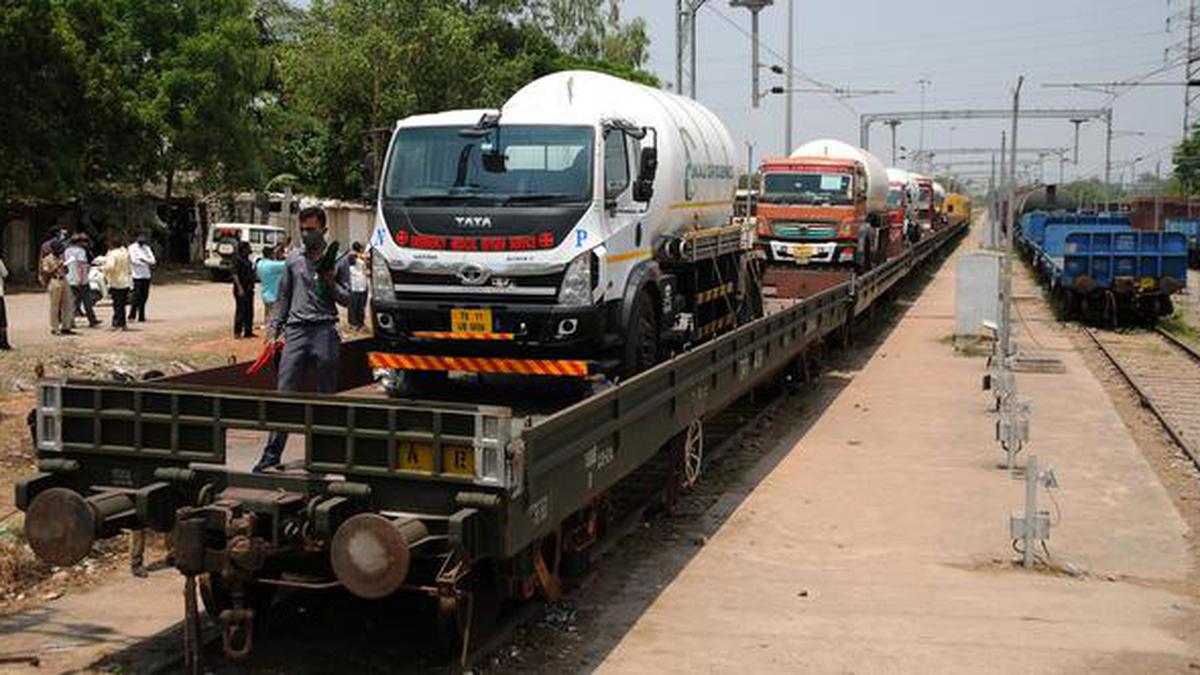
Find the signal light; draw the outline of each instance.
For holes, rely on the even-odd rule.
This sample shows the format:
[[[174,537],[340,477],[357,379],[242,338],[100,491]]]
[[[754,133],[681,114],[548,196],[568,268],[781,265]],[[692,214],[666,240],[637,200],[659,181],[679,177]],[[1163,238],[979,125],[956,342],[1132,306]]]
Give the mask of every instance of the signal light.
[[[396,244],[403,247],[407,247],[410,240],[410,234],[408,230],[401,229],[396,232],[394,238]]]

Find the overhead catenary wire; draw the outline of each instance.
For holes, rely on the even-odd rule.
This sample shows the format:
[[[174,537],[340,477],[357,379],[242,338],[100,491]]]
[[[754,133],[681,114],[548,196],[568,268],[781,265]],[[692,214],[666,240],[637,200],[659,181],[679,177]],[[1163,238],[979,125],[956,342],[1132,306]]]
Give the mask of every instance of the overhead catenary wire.
[[[767,44],[760,37],[759,42],[760,49],[780,60],[782,67],[789,69],[793,75],[816,86],[829,91],[828,95],[840,105],[853,114],[858,114],[857,110],[836,95],[837,87],[817,79],[811,75],[796,68],[794,64],[788,63],[786,58]],[[715,14],[725,22],[749,40],[754,37],[730,17],[710,3],[702,6],[706,9]],[[756,97],[759,92],[755,92]]]

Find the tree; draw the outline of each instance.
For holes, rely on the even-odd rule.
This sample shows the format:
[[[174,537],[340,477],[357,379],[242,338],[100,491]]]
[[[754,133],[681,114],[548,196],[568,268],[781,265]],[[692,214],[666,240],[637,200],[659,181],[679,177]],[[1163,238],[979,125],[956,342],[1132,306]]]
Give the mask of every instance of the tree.
[[[0,85],[6,93],[0,112],[8,127],[0,142],[6,160],[0,171],[0,190],[5,197],[36,197],[59,200],[114,189],[135,189],[165,179],[168,189],[178,171],[196,172],[202,183],[245,185],[257,180],[260,144],[256,104],[267,70],[249,0],[47,0],[7,3],[0,19]]]
[[[1183,186],[1184,191],[1193,194],[1200,192],[1200,130],[1194,132],[1190,137],[1177,146],[1173,154],[1174,170],[1173,174],[1179,185]]]
[[[640,17],[623,24],[620,18],[620,0],[534,0],[527,3],[526,17],[554,39],[557,46],[564,52],[574,57],[594,61],[604,61],[614,65],[638,69],[644,64],[648,56],[649,39],[644,20]]]

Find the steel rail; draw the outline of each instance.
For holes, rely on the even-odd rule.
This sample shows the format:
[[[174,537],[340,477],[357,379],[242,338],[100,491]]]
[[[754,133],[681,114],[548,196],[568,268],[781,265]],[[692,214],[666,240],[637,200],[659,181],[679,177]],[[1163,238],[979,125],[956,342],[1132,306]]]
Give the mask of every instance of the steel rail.
[[[1189,444],[1185,442],[1181,434],[1167,419],[1164,413],[1154,402],[1151,396],[1136,381],[1133,376],[1114,353],[1107,347],[1097,334],[1095,330],[1086,326],[1083,330],[1096,345],[1102,353],[1139,397],[1140,403],[1154,415],[1175,444],[1189,457],[1197,469],[1200,469],[1200,455],[1193,451]],[[1181,345],[1172,335],[1168,340],[1173,344],[1178,345],[1200,364],[1200,355],[1189,347]],[[1165,332],[1158,328],[1157,333],[1162,336]]]
[[[1200,351],[1180,339],[1168,331],[1160,327],[1155,328],[1157,333],[1186,354],[1193,360],[1200,364]]]

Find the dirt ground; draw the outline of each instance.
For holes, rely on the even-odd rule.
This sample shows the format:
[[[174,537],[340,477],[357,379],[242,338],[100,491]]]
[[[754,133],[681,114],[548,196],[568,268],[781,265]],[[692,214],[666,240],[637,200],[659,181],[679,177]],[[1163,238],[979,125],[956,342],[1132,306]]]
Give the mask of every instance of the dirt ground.
[[[123,564],[124,541],[117,539],[102,543],[88,560],[62,570],[37,561],[22,536],[22,514],[14,508],[13,483],[36,471],[31,433],[26,419],[34,405],[36,382],[41,378],[140,379],[151,370],[169,375],[217,365],[234,358],[244,360],[257,354],[262,342],[255,340],[235,340],[224,331],[226,304],[230,304],[223,286],[185,277],[180,284],[161,286],[152,291],[149,323],[132,325],[128,333],[78,327],[79,336],[67,338],[50,336],[43,328],[44,293],[31,292],[8,297],[15,351],[0,353],[0,616],[106,580]],[[108,306],[97,307],[98,315],[107,320]]]

